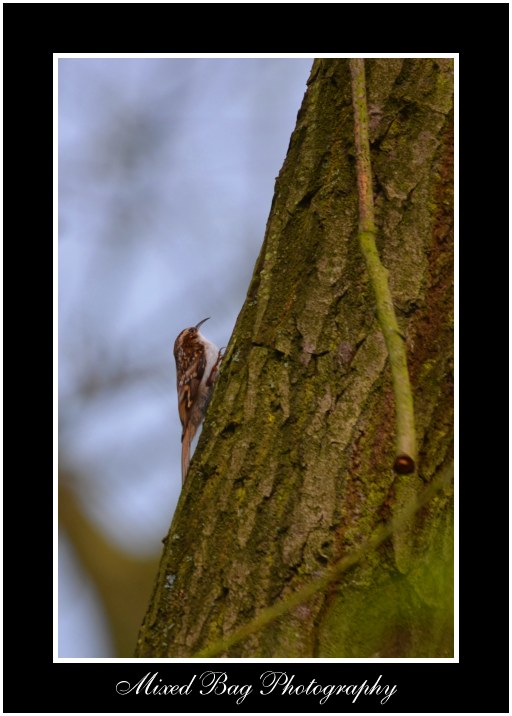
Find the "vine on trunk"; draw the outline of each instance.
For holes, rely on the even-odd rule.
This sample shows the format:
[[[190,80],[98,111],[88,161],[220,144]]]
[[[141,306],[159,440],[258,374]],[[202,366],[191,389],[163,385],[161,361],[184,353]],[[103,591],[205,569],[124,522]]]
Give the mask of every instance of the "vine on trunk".
[[[387,350],[389,354],[396,411],[396,455],[393,468],[399,474],[414,473],[416,460],[416,445],[413,400],[408,371],[404,337],[399,328],[394,309],[388,281],[388,272],[380,260],[375,239],[376,233],[374,213],[372,176],[369,141],[364,58],[350,59],[354,116],[354,126],[359,204],[359,231],[358,236],[375,296],[379,323],[385,340]]]

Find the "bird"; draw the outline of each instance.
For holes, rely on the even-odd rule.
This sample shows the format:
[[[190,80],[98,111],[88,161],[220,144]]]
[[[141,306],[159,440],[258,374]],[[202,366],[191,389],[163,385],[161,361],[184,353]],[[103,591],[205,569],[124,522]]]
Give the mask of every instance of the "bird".
[[[212,394],[214,384],[218,376],[218,369],[223,356],[222,351],[215,344],[204,337],[199,330],[200,326],[210,319],[209,317],[202,320],[194,326],[182,330],[177,337],[174,344],[174,355],[176,363],[176,369],[179,415],[182,426],[182,453],[181,457],[182,485],[186,482],[190,459],[190,446],[198,428],[204,418],[206,410]]]

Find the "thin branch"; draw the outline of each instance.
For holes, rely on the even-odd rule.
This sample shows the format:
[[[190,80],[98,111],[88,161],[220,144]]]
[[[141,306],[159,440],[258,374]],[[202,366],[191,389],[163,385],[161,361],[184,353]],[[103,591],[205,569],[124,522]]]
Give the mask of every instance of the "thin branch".
[[[416,445],[413,400],[409,377],[404,337],[399,330],[388,282],[388,271],[381,263],[376,245],[371,163],[369,142],[364,59],[350,59],[354,116],[354,125],[357,168],[357,179],[359,198],[359,239],[376,300],[377,315],[389,354],[396,411],[396,455],[393,468],[397,472],[403,474],[414,472],[416,459]]]
[[[377,529],[371,538],[351,554],[346,556],[324,571],[322,575],[282,601],[261,610],[253,620],[234,631],[230,636],[219,640],[195,654],[193,658],[207,658],[217,656],[225,652],[234,645],[262,629],[300,604],[308,600],[317,593],[324,590],[332,583],[339,579],[342,574],[362,560],[365,555],[376,549],[394,534],[403,529],[416,513],[442,488],[447,488],[451,483],[453,475],[453,463],[451,463],[430,484],[417,499],[412,499],[396,517]]]

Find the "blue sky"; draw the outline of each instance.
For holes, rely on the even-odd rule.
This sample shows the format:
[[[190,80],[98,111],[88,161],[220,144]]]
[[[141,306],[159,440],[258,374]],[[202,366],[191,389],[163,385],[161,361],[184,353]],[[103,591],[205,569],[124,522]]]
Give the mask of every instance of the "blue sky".
[[[177,333],[209,315],[204,334],[220,346],[226,346],[243,302],[263,238],[275,181],[284,160],[313,60],[305,59],[168,59],[59,59],[59,453],[61,463],[80,477],[73,486],[86,513],[113,542],[137,556],[159,553],[180,493],[180,436],[172,346]],[[59,657],[98,657],[111,655],[111,647],[97,599],[63,532],[59,540]]]

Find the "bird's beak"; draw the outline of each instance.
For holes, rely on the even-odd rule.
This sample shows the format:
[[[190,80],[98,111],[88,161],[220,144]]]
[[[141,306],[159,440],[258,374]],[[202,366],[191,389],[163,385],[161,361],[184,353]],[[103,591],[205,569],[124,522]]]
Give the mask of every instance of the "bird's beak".
[[[211,318],[209,317],[200,321],[195,327],[197,329],[205,322]]]

